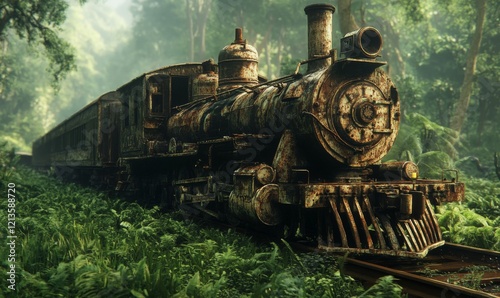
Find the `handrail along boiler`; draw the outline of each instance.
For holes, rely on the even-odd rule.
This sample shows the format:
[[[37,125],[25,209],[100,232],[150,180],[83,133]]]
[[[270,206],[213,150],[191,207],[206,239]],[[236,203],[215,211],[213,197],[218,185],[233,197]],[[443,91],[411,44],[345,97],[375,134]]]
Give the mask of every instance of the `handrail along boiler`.
[[[258,75],[258,53],[243,37],[241,29],[236,29],[235,40],[219,53],[218,66],[211,61],[170,66],[144,74],[112,93],[120,107],[120,115],[113,120],[120,137],[120,150],[113,150],[114,165],[109,163],[110,153],[100,153],[101,148],[112,148],[96,142],[94,157],[106,156],[108,166],[119,172],[116,189],[120,191],[140,190],[147,197],[157,197],[168,205],[193,210],[232,222],[244,223],[287,237],[297,237],[312,240],[322,249],[332,251],[422,257],[431,249],[444,243],[433,209],[435,205],[445,202],[463,200],[465,186],[456,180],[428,180],[418,178],[418,165],[409,161],[381,163],[381,159],[391,148],[398,131],[401,115],[398,91],[378,60],[383,41],[377,29],[366,26],[341,38],[340,60],[332,48],[332,19],[334,7],[328,4],[315,4],[305,7],[308,20],[308,59],[300,63],[294,74],[268,81]],[[109,178],[110,171],[101,171],[96,165],[89,174]],[[300,64],[307,64],[306,74],[299,74]],[[33,145],[34,158],[36,149],[44,143],[40,140]],[[45,155],[40,164],[51,163]],[[113,139],[103,137],[101,143]]]

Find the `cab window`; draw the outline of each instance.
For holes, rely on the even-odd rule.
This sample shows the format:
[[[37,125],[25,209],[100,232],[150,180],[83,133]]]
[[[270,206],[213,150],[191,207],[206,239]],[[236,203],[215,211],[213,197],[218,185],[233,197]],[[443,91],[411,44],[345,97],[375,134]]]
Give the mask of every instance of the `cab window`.
[[[186,104],[189,100],[189,77],[181,76],[171,76],[171,99],[170,104],[171,102],[170,108],[172,109],[180,105]],[[176,113],[173,110],[172,113]]]
[[[165,95],[163,84],[160,82],[150,82],[149,86],[150,94],[149,108],[150,114],[155,115],[163,115],[165,111],[164,107]]]

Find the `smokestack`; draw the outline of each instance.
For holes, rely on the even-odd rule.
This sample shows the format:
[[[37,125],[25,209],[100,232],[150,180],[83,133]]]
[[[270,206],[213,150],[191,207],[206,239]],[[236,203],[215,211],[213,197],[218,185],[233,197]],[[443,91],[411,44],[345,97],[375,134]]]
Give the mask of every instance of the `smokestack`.
[[[312,59],[321,56],[329,55],[330,51],[332,48],[332,19],[335,8],[333,5],[327,4],[315,4],[306,6],[304,10],[308,18],[308,59]],[[308,72],[312,72],[327,67],[331,64],[331,58],[329,58],[308,62]]]

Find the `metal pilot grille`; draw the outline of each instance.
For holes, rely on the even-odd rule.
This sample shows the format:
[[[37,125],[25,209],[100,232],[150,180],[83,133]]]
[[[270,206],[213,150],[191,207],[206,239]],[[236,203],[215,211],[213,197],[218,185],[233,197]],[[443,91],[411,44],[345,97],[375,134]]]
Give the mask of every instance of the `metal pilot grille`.
[[[375,213],[368,198],[353,199],[344,197],[345,198],[329,198],[330,208],[318,223],[320,228],[318,239],[319,247],[328,251],[364,253],[413,257],[423,257],[427,254],[428,250],[443,244],[442,235],[431,204],[427,199],[425,211],[421,219],[413,219],[399,220],[385,212]]]

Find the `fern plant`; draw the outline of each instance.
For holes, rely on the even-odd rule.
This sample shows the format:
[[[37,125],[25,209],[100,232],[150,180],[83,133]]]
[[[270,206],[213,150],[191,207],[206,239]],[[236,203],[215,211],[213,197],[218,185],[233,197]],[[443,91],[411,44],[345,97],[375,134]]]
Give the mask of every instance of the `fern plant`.
[[[454,168],[454,162],[458,157],[458,149],[463,147],[457,132],[433,122],[424,116],[417,113],[413,113],[406,116],[404,122],[401,126],[400,131],[392,148],[384,160],[408,160],[416,162],[419,165],[421,176],[432,178],[439,178],[443,169],[450,169]]]

